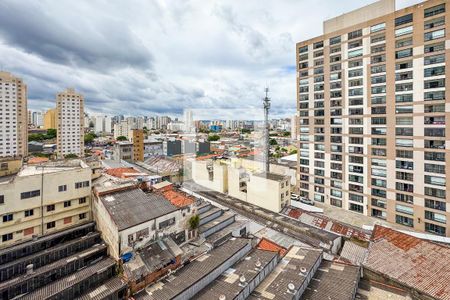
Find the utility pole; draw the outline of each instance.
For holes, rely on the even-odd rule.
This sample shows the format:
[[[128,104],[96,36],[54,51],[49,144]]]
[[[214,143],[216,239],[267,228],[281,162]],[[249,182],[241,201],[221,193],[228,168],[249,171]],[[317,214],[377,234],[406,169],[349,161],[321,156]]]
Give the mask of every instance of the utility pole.
[[[269,115],[270,103],[270,99],[268,96],[269,89],[267,86],[265,89],[265,98],[263,99],[264,111],[264,155],[265,173],[269,172],[269,151],[270,147],[269,142]]]

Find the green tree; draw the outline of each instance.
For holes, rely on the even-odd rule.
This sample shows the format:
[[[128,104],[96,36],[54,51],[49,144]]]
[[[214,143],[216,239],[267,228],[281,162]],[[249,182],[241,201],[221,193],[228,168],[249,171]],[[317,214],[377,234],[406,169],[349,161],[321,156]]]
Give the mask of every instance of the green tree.
[[[120,136],[115,139],[118,141],[127,141],[128,139],[128,138],[124,136]]]
[[[40,134],[33,133],[35,134],[29,134],[28,137],[28,141],[42,141],[44,139],[44,135]]]
[[[273,146],[278,145],[277,141],[274,139],[270,139],[269,144]]]
[[[85,135],[84,137],[84,141],[87,145],[88,144],[92,143],[97,136],[93,133],[89,133]]]
[[[46,133],[47,139],[51,139],[56,137],[57,135],[57,131],[58,130],[54,129],[51,128],[47,130],[47,135]]]
[[[285,136],[286,137],[291,135],[291,132],[287,131],[285,132],[283,132],[283,136]]]
[[[297,154],[298,151],[295,149],[291,150],[289,153],[290,155]]]
[[[199,227],[200,219],[199,215],[193,215],[189,220],[189,225],[191,229],[192,230],[197,229]]]
[[[213,134],[215,135],[209,135],[208,137],[208,141],[218,141],[220,138],[220,136],[218,135]]]
[[[77,158],[79,157],[75,154],[71,153],[64,156],[65,159],[70,159]]]

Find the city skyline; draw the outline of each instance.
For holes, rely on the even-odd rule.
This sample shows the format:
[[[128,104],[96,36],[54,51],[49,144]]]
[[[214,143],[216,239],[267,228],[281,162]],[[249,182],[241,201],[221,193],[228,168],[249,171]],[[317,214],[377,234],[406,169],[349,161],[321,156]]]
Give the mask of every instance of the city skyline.
[[[45,110],[52,108],[57,92],[72,86],[86,96],[86,112],[112,115],[124,113],[124,107],[133,115],[182,115],[183,109],[190,108],[196,109],[203,108],[219,111],[238,107],[259,109],[265,86],[270,86],[273,103],[271,114],[275,117],[287,117],[295,114],[295,65],[291,62],[295,54],[295,41],[307,39],[320,33],[321,21],[373,1],[358,1],[330,1],[326,7],[312,1],[289,3],[267,2],[263,8],[256,1],[230,5],[222,2],[206,3],[194,1],[184,2],[168,7],[158,2],[149,2],[138,6],[139,11],[129,7],[127,13],[117,4],[106,7],[94,4],[83,4],[74,6],[70,3],[26,3],[3,1],[0,5],[0,54],[3,58],[0,68],[20,77],[29,84],[28,94],[30,110]],[[313,14],[299,19],[295,12],[317,6],[318,16]],[[410,5],[419,1],[397,1],[399,7]],[[96,16],[95,21],[91,18],[92,12],[101,9],[103,13]],[[77,26],[68,26],[68,22],[77,22]],[[208,29],[204,29],[203,22],[208,22]]]

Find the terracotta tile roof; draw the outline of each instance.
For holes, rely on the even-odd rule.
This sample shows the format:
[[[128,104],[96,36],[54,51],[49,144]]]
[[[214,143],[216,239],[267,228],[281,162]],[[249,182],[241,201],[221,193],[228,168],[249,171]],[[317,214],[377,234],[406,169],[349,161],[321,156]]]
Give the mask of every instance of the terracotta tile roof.
[[[176,191],[172,189],[168,189],[162,192],[162,193],[164,197],[174,205],[178,207],[184,207],[190,205],[194,202],[192,198],[189,196],[179,191]]]
[[[407,234],[382,226],[376,225],[373,232],[368,254],[363,263],[364,268],[380,274],[404,286],[430,296],[435,299],[450,300],[450,263],[450,247],[449,247],[411,236]]]
[[[49,161],[50,160],[46,157],[33,157],[28,160],[28,164],[37,164]]]
[[[353,237],[366,242],[370,240],[370,234],[365,232],[361,229],[347,225],[318,214],[308,212],[304,210],[297,208],[292,207],[288,207],[284,209],[281,213],[298,220],[303,223],[334,233],[351,238]]]
[[[124,178],[136,176],[138,175],[132,175],[135,174],[141,173],[133,168],[130,167],[126,168],[114,168],[108,169],[104,172],[109,175],[120,178]]]
[[[287,252],[287,249],[286,249],[271,241],[265,238],[262,238],[260,242],[258,243],[257,248],[258,249],[275,252],[278,252],[282,258]]]
[[[218,154],[212,154],[208,155],[200,156],[196,157],[196,160],[204,160],[211,159],[211,158],[219,156]]]

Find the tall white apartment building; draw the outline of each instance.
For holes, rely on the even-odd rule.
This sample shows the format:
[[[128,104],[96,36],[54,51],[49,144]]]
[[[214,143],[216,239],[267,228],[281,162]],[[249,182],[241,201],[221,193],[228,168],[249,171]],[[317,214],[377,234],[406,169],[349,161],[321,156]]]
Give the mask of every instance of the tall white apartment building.
[[[62,92],[57,94],[57,103],[56,107],[57,111],[57,152],[60,157],[63,157],[70,154],[74,154],[80,157],[84,156],[84,129],[83,125],[84,121],[84,99],[83,95],[76,93],[74,89],[70,88]]]
[[[105,120],[104,116],[96,116],[95,119],[95,123],[94,130],[95,128],[95,133],[100,133],[104,132],[105,124]]]
[[[43,126],[43,113],[40,111],[35,111],[33,112],[32,113],[32,124],[37,128]]]
[[[186,110],[184,113],[184,122],[185,128],[183,129],[187,132],[194,132],[195,130],[195,128],[193,120],[193,114],[191,110]]]
[[[107,133],[112,133],[112,118],[109,116],[105,116],[104,121],[104,132]]]
[[[129,131],[131,130],[132,126],[129,125],[128,121],[121,121],[121,122],[114,124],[114,138],[117,139],[118,137],[123,136],[127,137],[128,140],[129,138]]]
[[[0,157],[17,156],[27,156],[27,141],[28,137],[27,128],[28,119],[27,102],[27,88],[21,79],[7,72],[0,72]]]
[[[399,10],[395,10],[395,0],[383,0],[324,22],[324,34],[297,44],[297,73],[299,144],[298,187],[300,195],[328,205],[402,225],[407,230],[416,230],[450,237],[450,127],[445,124],[450,118],[449,78],[446,74],[450,67],[450,31],[447,27],[450,23],[450,2],[443,0],[431,0]]]

